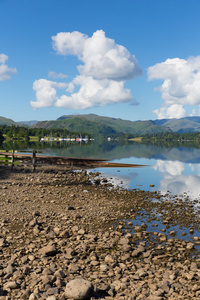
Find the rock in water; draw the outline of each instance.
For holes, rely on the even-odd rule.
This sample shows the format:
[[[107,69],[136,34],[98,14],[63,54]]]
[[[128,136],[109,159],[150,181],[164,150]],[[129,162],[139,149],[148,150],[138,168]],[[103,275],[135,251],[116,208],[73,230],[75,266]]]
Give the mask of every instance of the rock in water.
[[[66,285],[65,294],[66,297],[78,300],[86,299],[92,296],[93,290],[93,286],[91,282],[81,278],[78,278],[71,281]]]

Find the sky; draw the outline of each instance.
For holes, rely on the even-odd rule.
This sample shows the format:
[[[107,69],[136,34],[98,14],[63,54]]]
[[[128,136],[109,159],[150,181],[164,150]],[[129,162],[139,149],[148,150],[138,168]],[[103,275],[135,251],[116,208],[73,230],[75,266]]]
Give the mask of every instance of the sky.
[[[166,118],[181,118],[187,116],[200,115],[200,0],[194,0],[64,0],[0,0],[0,115],[15,121],[46,120],[55,120],[63,115],[94,114],[133,121]]]

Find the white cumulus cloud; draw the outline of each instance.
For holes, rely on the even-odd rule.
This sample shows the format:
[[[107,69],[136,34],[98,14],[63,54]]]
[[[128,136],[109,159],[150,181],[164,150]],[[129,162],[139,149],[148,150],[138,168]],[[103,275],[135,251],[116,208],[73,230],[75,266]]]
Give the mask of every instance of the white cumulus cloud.
[[[142,75],[142,71],[137,62],[135,56],[130,54],[128,50],[123,46],[116,44],[114,40],[106,37],[104,32],[102,30],[98,30],[90,37],[79,32],[61,32],[52,37],[52,45],[57,54],[65,56],[68,55],[75,55],[82,62],[77,67],[79,74],[70,82],[68,84],[64,94],[58,98],[56,93],[52,102],[50,98],[48,103],[48,95],[45,97],[45,90],[41,84],[42,83],[47,84],[43,81],[38,85],[34,83],[34,89],[36,92],[36,102],[31,102],[31,104],[34,108],[47,106],[54,106],[75,109],[83,109],[95,106],[101,106],[109,104],[127,102],[131,101],[132,104],[137,103],[131,94],[130,90],[124,87],[126,81]],[[37,97],[43,93],[45,99],[43,102],[42,97]]]
[[[49,107],[54,106],[55,103],[58,99],[57,93],[56,89],[63,89],[67,87],[67,84],[63,83],[59,83],[51,81],[44,79],[38,79],[40,80],[36,80],[33,85],[33,89],[36,93],[37,102],[31,101],[31,106],[35,109],[45,107]]]
[[[74,32],[70,33],[66,32],[59,33],[55,36],[52,37],[54,50],[56,50],[58,54],[67,55],[71,54],[76,55],[83,64],[78,66],[78,69],[81,75],[91,76],[97,79],[124,80],[131,79],[138,76],[142,74],[142,72],[134,56],[130,54],[128,50],[123,46],[116,44],[114,40],[107,38],[102,30],[97,30],[91,38],[78,32]]]
[[[55,106],[60,107],[74,109],[82,109],[89,108],[95,106],[100,106],[108,104],[122,102],[126,102],[132,99],[131,93],[129,89],[124,89],[124,82],[113,81],[105,79],[103,80],[97,80],[92,77],[86,77],[81,75],[76,77],[73,81],[73,87],[80,86],[80,88],[77,93],[74,93],[69,96],[63,94],[57,101]],[[72,85],[70,85],[68,89],[72,90]]]
[[[166,106],[159,109],[153,110],[153,112],[157,115],[158,119],[168,118],[170,119],[175,118],[180,119],[178,118],[182,118],[186,116],[186,112],[183,106],[183,105],[178,104],[174,104],[168,107]]]
[[[175,117],[177,118],[185,116],[185,111],[184,106],[187,105],[193,106],[200,105],[200,56],[195,57],[191,57],[186,60],[178,58],[168,59],[164,62],[157,64],[148,68],[147,72],[149,80],[163,80],[163,84],[155,89],[161,92],[164,102],[164,106],[159,110],[154,111],[159,118],[168,117]]]
[[[0,53],[0,81],[10,80],[12,75],[17,73],[17,69],[15,68],[10,68],[4,63],[8,60],[8,56],[2,53],[1,55]]]

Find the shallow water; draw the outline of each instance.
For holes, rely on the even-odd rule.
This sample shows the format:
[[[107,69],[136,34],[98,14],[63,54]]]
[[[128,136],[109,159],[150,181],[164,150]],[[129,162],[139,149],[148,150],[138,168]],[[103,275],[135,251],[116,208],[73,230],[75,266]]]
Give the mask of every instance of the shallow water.
[[[168,239],[171,238],[177,238],[181,240],[185,240],[194,243],[193,237],[199,237],[200,235],[200,234],[199,230],[194,229],[193,233],[190,233],[190,228],[188,228],[184,226],[174,225],[170,225],[169,227],[163,224],[161,220],[156,220],[150,221],[147,216],[141,216],[137,215],[135,219],[132,219],[126,220],[126,228],[129,228],[132,235],[134,234],[134,226],[141,226],[144,222],[147,226],[146,231],[156,236],[160,233],[164,233],[167,237]],[[199,251],[200,251],[200,245],[195,244],[195,248]],[[172,232],[175,231],[175,235],[170,235],[171,231]],[[131,221],[132,225],[128,225]]]
[[[99,168],[95,170],[112,179],[113,183],[122,187],[132,189],[140,189],[152,191],[155,190],[159,191],[163,194],[169,191],[174,195],[179,195],[186,192],[191,199],[200,199],[200,149],[196,148],[182,147],[160,147],[135,143],[111,141],[110,142],[98,141],[93,141],[92,143],[84,144],[70,144],[62,142],[40,143],[35,144],[31,143],[27,146],[22,147],[23,150],[29,150],[36,149],[46,155],[53,155],[70,157],[91,158],[99,158],[118,163],[139,164],[146,165],[145,167],[137,168]]]
[[[53,155],[71,157],[99,158],[118,163],[123,163],[145,165],[144,167],[130,168],[100,168],[87,171],[97,172],[101,173],[100,178],[106,177],[113,184],[122,188],[135,189],[139,189],[149,191],[156,191],[170,199],[172,194],[183,198],[187,197],[192,200],[197,199],[196,207],[200,206],[200,149],[196,148],[182,147],[173,147],[169,148],[163,147],[149,146],[142,144],[112,142],[105,142],[95,141],[90,144],[69,144],[61,143],[41,144],[37,145],[31,144],[23,150],[39,149],[45,155]],[[179,227],[178,225],[167,228],[163,225],[161,220],[150,222],[145,214],[141,217],[137,215],[135,220],[127,220],[127,223],[131,221],[133,225],[141,225],[144,221],[147,225],[147,231],[151,232],[167,230],[163,233],[170,237],[169,233],[176,230],[176,237],[183,239],[193,241],[194,236],[200,236],[200,232],[196,230],[190,235],[189,228]],[[186,236],[181,236],[184,231]],[[196,246],[198,249],[200,252],[200,246]],[[135,229],[131,229],[133,234]]]

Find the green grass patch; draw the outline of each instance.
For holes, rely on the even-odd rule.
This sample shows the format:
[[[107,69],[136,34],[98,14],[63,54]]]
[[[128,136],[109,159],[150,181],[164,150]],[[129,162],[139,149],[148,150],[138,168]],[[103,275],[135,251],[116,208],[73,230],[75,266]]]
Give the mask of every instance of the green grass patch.
[[[31,142],[35,142],[39,141],[39,137],[35,136],[29,136],[29,141]]]
[[[129,141],[140,142],[142,142],[142,137],[135,137],[137,138],[133,138],[129,139]]]

